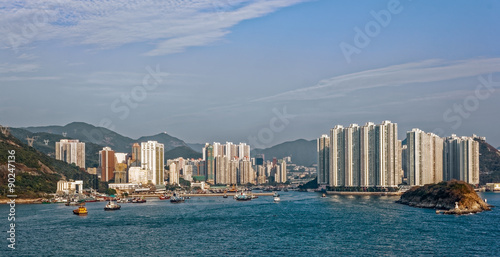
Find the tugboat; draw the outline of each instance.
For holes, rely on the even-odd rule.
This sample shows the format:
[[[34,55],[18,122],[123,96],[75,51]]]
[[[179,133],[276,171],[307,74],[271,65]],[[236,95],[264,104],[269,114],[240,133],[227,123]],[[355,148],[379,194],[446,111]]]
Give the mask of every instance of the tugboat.
[[[170,198],[170,202],[173,203],[181,203],[185,201],[185,198],[180,196],[178,196],[175,194],[174,193],[173,197]]]
[[[274,202],[280,202],[280,195],[278,193],[274,193],[273,198]]]
[[[82,205],[78,207],[78,209],[73,210],[73,212],[75,215],[84,216],[88,214],[88,212],[85,206]]]
[[[116,204],[110,200],[109,202],[104,208],[105,211],[118,210],[122,207],[121,206],[117,204]]]
[[[247,201],[252,200],[252,197],[243,192],[239,193],[241,194],[236,194],[235,197],[236,200],[239,201]]]

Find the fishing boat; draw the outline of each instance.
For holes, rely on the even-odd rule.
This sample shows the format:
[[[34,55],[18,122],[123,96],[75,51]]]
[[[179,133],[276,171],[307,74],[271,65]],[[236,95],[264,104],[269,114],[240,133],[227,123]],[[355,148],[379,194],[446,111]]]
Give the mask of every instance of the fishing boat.
[[[77,215],[83,216],[88,214],[88,212],[85,206],[82,205],[77,208],[78,209],[73,210],[73,212],[76,216]]]
[[[118,210],[122,207],[121,206],[117,204],[116,204],[110,200],[106,206],[104,208],[105,211]]]
[[[185,198],[174,193],[174,195],[170,198],[170,202],[173,203],[181,203],[185,201]]]
[[[280,195],[278,193],[274,193],[273,198],[274,202],[280,202]]]
[[[252,196],[245,194],[247,193],[241,192],[240,194],[236,194],[235,197],[236,200],[239,201],[247,201],[252,200]]]

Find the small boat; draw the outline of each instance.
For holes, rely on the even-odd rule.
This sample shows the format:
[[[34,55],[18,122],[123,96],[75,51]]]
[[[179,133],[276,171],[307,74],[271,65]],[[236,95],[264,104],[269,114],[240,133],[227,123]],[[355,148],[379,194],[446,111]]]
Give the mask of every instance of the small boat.
[[[80,204],[79,202],[75,201],[70,201],[64,204],[67,206],[76,206]]]
[[[137,198],[136,203],[143,203],[147,202],[147,200],[143,198]]]
[[[282,191],[286,192],[290,191],[286,188]]]
[[[226,192],[223,196],[223,198],[228,198],[228,196]]]
[[[322,195],[323,198],[327,196],[326,195],[324,192]]]
[[[253,195],[252,193],[251,198],[253,199],[257,199],[259,197],[257,195]]]
[[[173,203],[181,203],[185,201],[185,198],[180,196],[178,196],[174,194],[174,196],[170,198],[170,202]]]
[[[274,202],[279,202],[280,200],[280,195],[278,193],[274,193],[273,198]]]
[[[88,214],[88,212],[85,206],[81,205],[83,206],[79,206],[78,209],[73,210],[73,212],[76,216],[77,215],[83,216]]]
[[[110,200],[109,202],[104,208],[105,211],[118,210],[122,207],[121,206],[117,204],[116,204]]]
[[[240,194],[236,194],[235,197],[236,200],[239,201],[247,201],[252,200],[252,196],[245,194],[247,193],[241,192]]]
[[[171,198],[171,196],[161,195],[159,197],[160,200],[167,200]]]

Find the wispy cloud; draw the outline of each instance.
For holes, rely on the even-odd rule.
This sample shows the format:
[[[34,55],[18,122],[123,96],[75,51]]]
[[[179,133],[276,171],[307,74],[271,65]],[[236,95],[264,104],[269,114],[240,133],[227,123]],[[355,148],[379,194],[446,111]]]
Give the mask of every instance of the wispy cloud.
[[[0,73],[14,73],[29,72],[33,72],[38,70],[40,65],[31,63],[22,64],[2,63],[0,63]]]
[[[363,89],[393,86],[400,86],[415,83],[422,83],[444,81],[460,78],[464,78],[483,74],[500,72],[500,58],[491,58],[489,59],[481,59],[465,60],[450,62],[439,60],[429,60],[418,62],[397,65],[338,76],[322,80],[314,86],[293,90],[274,95],[253,100],[253,102],[272,101],[303,100],[312,100],[342,97],[351,92]]]
[[[0,10],[0,29],[0,45],[8,46],[14,44],[26,45],[37,40],[49,40],[58,39],[70,44],[92,45],[98,48],[112,48],[131,43],[144,42],[153,44],[153,49],[143,54],[151,56],[164,55],[184,51],[187,47],[208,45],[219,40],[229,33],[231,28],[242,21],[263,16],[285,7],[309,0],[262,0],[250,1],[246,0],[224,1],[207,0],[189,1],[168,1],[150,0],[138,1],[105,0],[87,1],[59,0],[42,0],[40,1],[26,1],[6,2]],[[30,34],[26,34],[27,28],[31,29]]]
[[[40,76],[28,77],[22,76],[24,77],[14,76],[10,76],[8,77],[0,77],[0,81],[5,81],[3,82],[12,81],[40,81],[53,80],[57,80],[61,79],[60,77],[50,76]]]

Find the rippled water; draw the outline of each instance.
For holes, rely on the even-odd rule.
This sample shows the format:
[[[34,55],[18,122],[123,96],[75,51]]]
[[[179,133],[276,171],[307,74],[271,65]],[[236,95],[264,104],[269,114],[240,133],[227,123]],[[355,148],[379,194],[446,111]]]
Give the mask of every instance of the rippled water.
[[[352,196],[329,196],[323,199],[316,193],[281,192],[281,203],[273,203],[272,197],[263,197],[247,202],[237,202],[231,198],[213,197],[193,198],[180,205],[154,199],[142,204],[122,204],[122,210],[107,213],[103,210],[105,203],[87,203],[89,214],[86,218],[71,214],[74,207],[54,204],[44,205],[18,205],[16,211],[16,251],[9,250],[5,239],[0,251],[0,256],[66,256],[70,255],[101,256],[109,255],[148,256],[291,256],[386,255],[391,256],[414,255],[461,256],[500,256],[500,193],[485,193],[481,196],[488,199],[489,203],[499,207],[490,212],[463,216],[435,215],[434,210],[414,208],[393,203],[398,197]],[[2,204],[0,211],[2,230],[8,230],[8,207]]]

